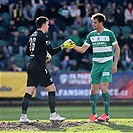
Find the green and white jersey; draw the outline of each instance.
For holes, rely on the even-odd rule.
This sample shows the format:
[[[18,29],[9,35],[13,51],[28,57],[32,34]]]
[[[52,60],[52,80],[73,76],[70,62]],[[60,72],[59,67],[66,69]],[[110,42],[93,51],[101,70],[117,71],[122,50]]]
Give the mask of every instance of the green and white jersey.
[[[96,30],[93,31],[88,34],[86,39],[84,45],[91,46],[92,46],[93,50],[93,61],[95,62],[102,63],[106,62],[110,60],[113,60],[112,47],[113,45],[117,44],[117,41],[115,36],[113,32],[112,31],[105,28],[104,27],[104,31],[102,33],[98,34]]]

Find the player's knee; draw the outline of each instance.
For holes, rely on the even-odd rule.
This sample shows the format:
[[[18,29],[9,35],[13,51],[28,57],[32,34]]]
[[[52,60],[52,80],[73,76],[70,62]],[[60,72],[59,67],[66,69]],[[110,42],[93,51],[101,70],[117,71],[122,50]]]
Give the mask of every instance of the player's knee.
[[[27,87],[26,89],[26,93],[31,94],[29,95],[33,95],[35,90],[35,89],[34,85],[33,87]]]
[[[106,93],[108,91],[108,87],[109,83],[107,82],[103,82],[101,85],[101,89],[102,93]]]
[[[30,94],[32,96],[34,93],[34,91],[26,91],[26,93]]]
[[[97,94],[98,92],[98,90],[93,88],[92,90],[91,88],[91,94]]]
[[[48,92],[55,91],[56,91],[56,88],[54,84],[51,85],[45,88]]]
[[[56,89],[54,88],[50,88],[46,90],[49,92],[53,92],[52,91],[56,92]]]
[[[108,92],[108,88],[101,88],[102,94],[106,94],[104,93]]]

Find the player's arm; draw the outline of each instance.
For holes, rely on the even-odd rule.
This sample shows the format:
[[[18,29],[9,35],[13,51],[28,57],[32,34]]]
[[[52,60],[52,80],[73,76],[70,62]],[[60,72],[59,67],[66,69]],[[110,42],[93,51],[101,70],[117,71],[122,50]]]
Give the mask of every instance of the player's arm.
[[[47,44],[46,49],[51,56],[52,56],[56,54],[61,51],[61,47],[58,47],[54,48],[50,45],[48,45]]]
[[[114,33],[113,32],[112,30],[111,33],[110,37],[112,45],[113,46],[115,50],[114,59],[114,64],[112,68],[112,73],[116,73],[117,71],[117,66],[120,54],[120,49],[116,38]]]
[[[117,67],[119,59],[120,53],[120,49],[118,43],[114,45],[113,45],[115,50],[114,59],[114,63],[112,69],[112,73],[118,72],[117,71]]]
[[[46,44],[46,49],[49,53],[49,54],[53,56],[54,55],[60,51],[66,48],[69,48],[70,49],[74,47],[75,45],[75,43],[70,39],[69,39],[65,41],[61,46],[54,48],[53,49],[50,43],[50,42]],[[47,42],[48,42],[48,41],[47,40]]]
[[[86,50],[90,47],[88,46],[84,44],[83,43],[82,47],[78,46],[75,45],[73,49],[80,53],[82,53],[82,54],[86,52]]]
[[[90,34],[88,34],[84,43],[82,46],[83,47],[77,46],[75,44],[74,49],[74,50],[78,52],[83,54],[83,52],[84,54],[89,47],[90,47],[91,43],[90,38]]]
[[[65,49],[66,48],[72,49],[75,46],[75,43],[71,39],[66,40],[61,46],[55,48],[52,48],[52,46],[50,45],[50,42],[47,41],[47,44],[46,47],[47,47],[47,55],[46,55],[46,62],[49,62],[52,58],[53,55],[54,55],[57,53],[61,50]],[[51,56],[52,55],[52,56]]]

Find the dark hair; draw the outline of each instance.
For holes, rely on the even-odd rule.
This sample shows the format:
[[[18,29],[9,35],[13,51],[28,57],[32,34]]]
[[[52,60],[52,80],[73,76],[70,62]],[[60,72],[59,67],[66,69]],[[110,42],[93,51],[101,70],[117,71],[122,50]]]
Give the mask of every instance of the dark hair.
[[[36,26],[37,28],[41,28],[41,27],[44,23],[49,22],[49,19],[47,17],[41,16],[37,18],[36,21]]]
[[[92,14],[91,20],[98,19],[98,22],[102,22],[106,21],[106,19],[105,15],[104,15],[101,13],[97,13],[93,15]]]

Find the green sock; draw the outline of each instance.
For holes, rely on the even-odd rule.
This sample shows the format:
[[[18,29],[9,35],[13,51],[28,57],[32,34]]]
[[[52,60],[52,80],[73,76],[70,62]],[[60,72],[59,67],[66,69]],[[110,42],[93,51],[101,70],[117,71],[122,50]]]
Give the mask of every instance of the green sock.
[[[106,94],[102,94],[103,100],[104,102],[105,112],[108,116],[109,110],[110,100],[110,96],[108,92],[104,93]]]
[[[96,94],[91,94],[90,97],[90,104],[92,108],[92,114],[94,114],[95,116],[96,112],[96,104],[98,99],[98,95]]]

